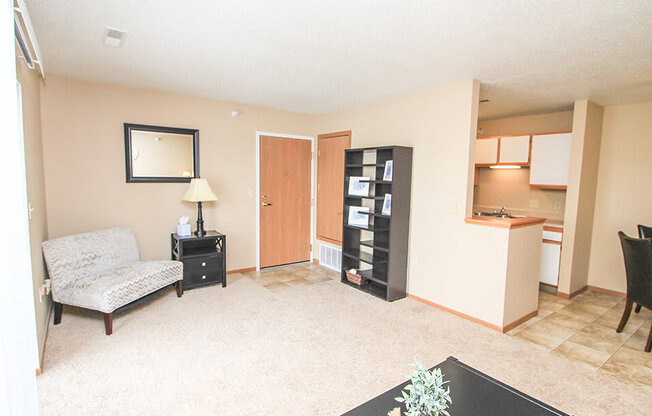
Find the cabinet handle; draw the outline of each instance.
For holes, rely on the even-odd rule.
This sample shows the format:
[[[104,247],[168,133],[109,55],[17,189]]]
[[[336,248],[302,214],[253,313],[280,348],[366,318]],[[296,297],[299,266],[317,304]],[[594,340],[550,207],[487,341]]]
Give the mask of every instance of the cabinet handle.
[[[204,262],[202,262],[202,267],[205,267],[206,265],[206,263]]]
[[[204,275],[202,275],[202,279],[206,279],[206,276]]]

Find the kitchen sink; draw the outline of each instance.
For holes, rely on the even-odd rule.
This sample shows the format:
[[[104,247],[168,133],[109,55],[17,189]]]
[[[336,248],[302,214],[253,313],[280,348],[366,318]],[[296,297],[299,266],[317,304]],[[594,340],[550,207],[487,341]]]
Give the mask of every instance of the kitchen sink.
[[[498,212],[494,213],[484,212],[475,212],[474,211],[473,216],[484,217],[503,218],[510,218],[508,219],[514,218],[518,218],[508,213],[502,213]]]

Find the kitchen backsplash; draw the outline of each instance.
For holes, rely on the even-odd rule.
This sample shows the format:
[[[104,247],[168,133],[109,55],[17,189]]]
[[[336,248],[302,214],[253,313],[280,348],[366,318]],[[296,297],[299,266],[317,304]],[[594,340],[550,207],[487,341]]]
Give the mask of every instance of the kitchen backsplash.
[[[512,214],[543,217],[555,220],[563,220],[564,214],[566,194],[566,190],[546,190],[530,187],[529,182],[529,168],[525,168],[510,170],[497,170],[486,168],[479,168],[479,184],[474,187],[474,211],[487,211],[500,210],[504,205]]]

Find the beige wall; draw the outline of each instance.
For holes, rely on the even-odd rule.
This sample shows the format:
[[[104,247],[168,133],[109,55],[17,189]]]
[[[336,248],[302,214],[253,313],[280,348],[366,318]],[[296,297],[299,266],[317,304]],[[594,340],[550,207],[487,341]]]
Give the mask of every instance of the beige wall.
[[[135,233],[143,259],[167,259],[170,255],[170,233],[175,231],[179,216],[190,215],[194,226],[197,205],[180,201],[188,185],[184,183],[125,183],[123,122],[177,127],[196,128],[200,130],[200,172],[209,182],[220,201],[204,204],[205,228],[218,230],[228,235],[227,268],[231,270],[255,266],[255,134],[257,130],[310,136],[312,116],[134,88],[80,81],[50,75],[41,93],[42,103],[43,142],[48,212],[48,228],[50,238],[120,225],[130,226]],[[242,113],[234,119],[230,112],[236,108]]]
[[[584,99],[575,101],[571,148],[571,159],[570,163],[563,236],[558,289],[562,293],[571,294],[586,287],[588,280],[589,262],[591,253],[591,241],[598,175],[603,118],[603,107]]]
[[[20,59],[16,67],[18,80],[21,84],[23,105],[23,119],[26,172],[27,198],[33,209],[29,225],[30,229],[30,246],[32,262],[34,297],[39,353],[41,361],[44,348],[51,302],[50,296],[39,297],[38,291],[43,282],[46,275],[41,249],[41,242],[48,239],[47,226],[45,190],[43,164],[43,151],[41,137],[40,89],[42,85],[42,81],[37,71],[28,69]]]
[[[464,313],[498,326],[502,327],[507,263],[508,230],[465,224],[463,218],[471,214],[472,202],[473,161],[475,156],[474,142],[477,128],[478,81],[469,81],[398,97],[319,116],[315,119],[315,134],[352,130],[352,148],[395,144],[410,146],[414,148],[408,270],[408,291],[413,295]],[[451,214],[451,204],[457,204],[457,213]],[[314,240],[315,248],[321,242]]]
[[[529,167],[515,170],[497,170],[486,168],[479,168],[479,185],[475,187],[474,198],[474,205],[480,210],[487,210],[500,209],[504,204],[509,209],[518,214],[536,216],[559,220],[563,220],[566,196],[566,192],[558,190],[547,190],[529,187]],[[573,115],[573,111],[558,112],[478,121],[478,129],[482,129],[481,137],[508,135],[538,134],[571,131],[572,127]],[[538,200],[539,208],[530,208],[530,200]]]
[[[482,134],[477,135],[481,137],[487,137],[505,135],[516,135],[537,134],[561,132],[566,132],[571,131],[573,120],[573,111],[558,112],[496,119],[488,120],[480,120],[478,123],[478,129],[482,129]]]
[[[626,291],[625,273],[622,252],[617,232],[622,231],[631,236],[637,236],[636,225],[641,224],[652,226],[652,195],[649,181],[652,177],[652,135],[652,102],[636,104],[605,106],[596,199],[595,205],[588,284],[594,286],[622,292]]]
[[[539,276],[541,256],[541,242],[543,228],[542,224],[517,228],[510,230],[509,237],[508,257],[505,290],[505,301],[503,321],[504,327],[531,313],[538,310]]]

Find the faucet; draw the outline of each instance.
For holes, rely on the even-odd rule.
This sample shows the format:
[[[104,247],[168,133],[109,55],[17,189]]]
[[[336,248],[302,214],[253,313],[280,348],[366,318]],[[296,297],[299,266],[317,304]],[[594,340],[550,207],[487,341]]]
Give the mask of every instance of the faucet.
[[[509,212],[506,212],[506,206],[502,206],[501,211],[500,209],[500,214],[503,215],[507,214],[508,216],[509,214]]]

